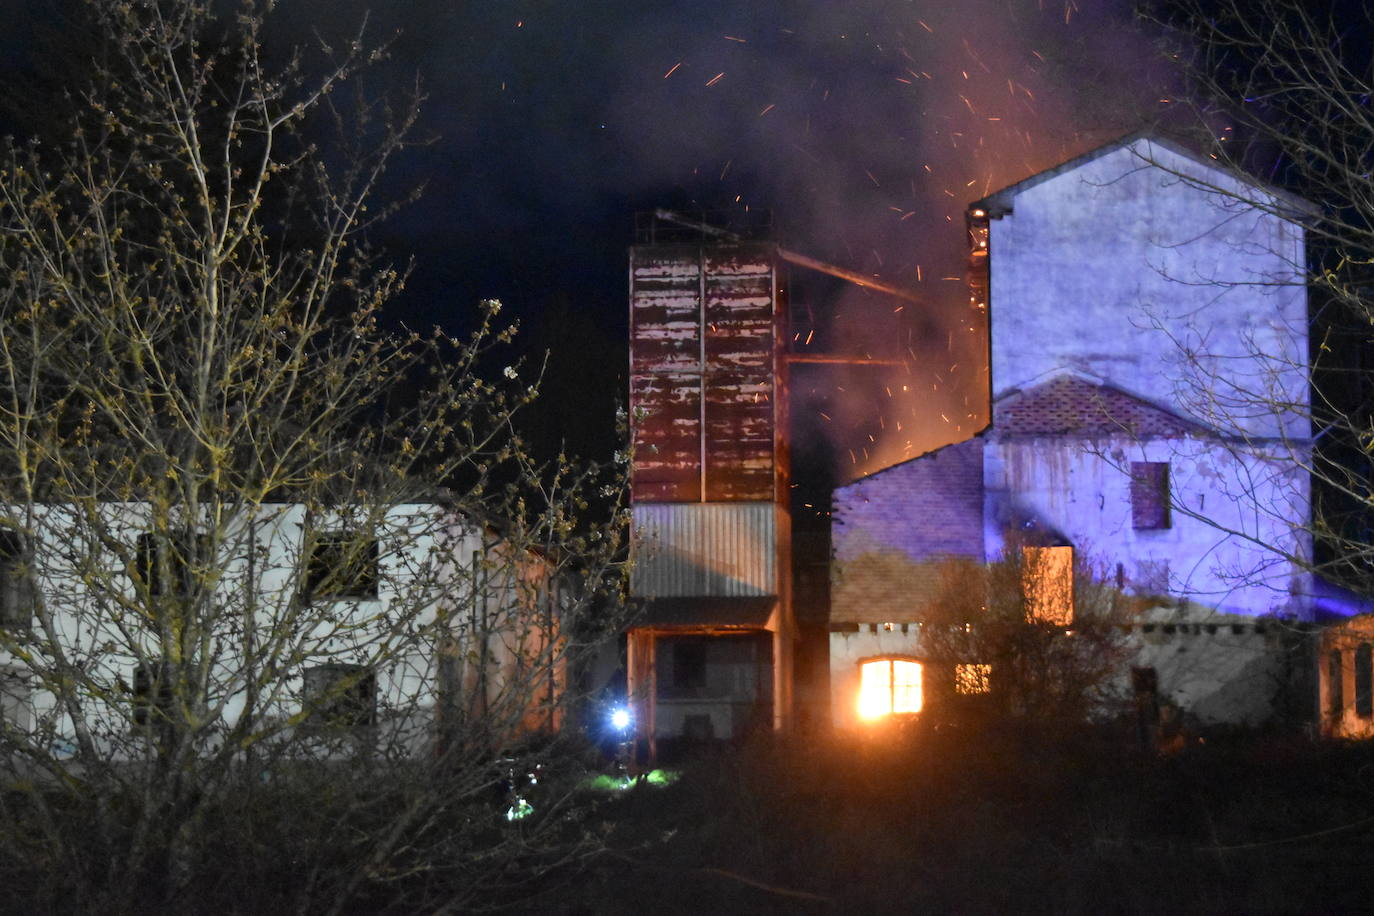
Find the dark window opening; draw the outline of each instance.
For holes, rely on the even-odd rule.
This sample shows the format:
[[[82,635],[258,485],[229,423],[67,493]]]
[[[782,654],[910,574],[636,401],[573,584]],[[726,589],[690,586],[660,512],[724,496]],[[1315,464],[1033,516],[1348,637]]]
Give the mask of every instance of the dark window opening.
[[[193,590],[194,582],[193,570],[196,564],[198,551],[203,554],[208,548],[209,535],[180,531],[169,536],[150,532],[140,535],[136,544],[135,561],[138,579],[145,585],[150,596],[157,597],[164,595],[188,595]]]
[[[1342,651],[1334,650],[1329,654],[1328,665],[1328,707],[1330,716],[1338,718],[1343,715],[1344,706],[1343,683],[1343,666]]]
[[[22,732],[30,729],[32,724],[31,719],[30,694],[27,680],[20,672],[5,668],[0,668],[0,718],[8,726]]]
[[[172,685],[164,666],[160,660],[151,660],[136,666],[133,676],[133,719],[137,725],[148,725],[156,718],[165,720],[172,703]]]
[[[374,599],[378,596],[379,566],[378,542],[374,539],[340,534],[320,536],[311,548],[307,563],[304,590],[310,600],[362,598]]]
[[[1152,724],[1158,721],[1159,714],[1158,705],[1158,677],[1157,670],[1153,667],[1132,667],[1132,687],[1137,709],[1143,719]]]
[[[0,528],[0,625],[12,629],[26,629],[32,624],[33,606],[32,581],[26,539],[20,532]]]
[[[376,717],[376,675],[369,668],[357,665],[331,663],[312,667],[305,670],[303,677],[304,685],[303,700],[314,724],[339,728],[356,728],[374,724]]]
[[[1132,667],[1131,672],[1131,679],[1136,718],[1137,738],[1143,749],[1150,746],[1160,721],[1159,687],[1157,670],[1153,667]]]
[[[683,689],[702,689],[706,687],[707,677],[707,647],[705,642],[700,640],[683,640],[674,642],[672,655],[673,665],[672,683],[674,688]]]
[[[686,738],[693,741],[707,741],[714,740],[715,736],[713,721],[709,714],[689,714],[684,717],[682,735]]]
[[[1133,529],[1142,530],[1152,530],[1171,528],[1168,462],[1132,462],[1130,492]]]
[[[1354,666],[1355,695],[1354,700],[1356,714],[1362,718],[1369,718],[1374,715],[1374,680],[1374,661],[1369,643],[1361,643],[1355,651]]]
[[[1138,561],[1134,590],[1137,595],[1151,597],[1167,597],[1170,593],[1170,569],[1168,559],[1147,559]]]

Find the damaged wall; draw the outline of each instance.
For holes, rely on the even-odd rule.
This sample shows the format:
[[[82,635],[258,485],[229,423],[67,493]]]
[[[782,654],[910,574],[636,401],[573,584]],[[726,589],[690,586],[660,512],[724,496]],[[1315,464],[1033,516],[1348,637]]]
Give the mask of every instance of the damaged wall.
[[[1319,688],[1320,731],[1324,736],[1338,738],[1374,738],[1374,615],[1362,614],[1347,621],[1329,626],[1322,634],[1316,654]]]
[[[1237,201],[1247,197],[1297,216],[1306,205],[1242,181],[1166,142],[1130,137],[998,192],[970,207],[971,221],[987,220],[993,424],[981,437],[883,471],[836,491],[831,652],[836,722],[846,721],[860,661],[876,653],[921,656],[917,627],[882,628],[916,621],[952,562],[996,559],[1012,536],[1021,543],[1068,546],[1097,561],[1097,578],[1136,599],[1144,611],[1130,626],[1131,664],[1158,673],[1160,696],[1205,722],[1256,722],[1268,716],[1302,649],[1300,627],[1275,623],[1273,617],[1307,620],[1308,577],[1294,560],[1310,557],[1307,401],[1307,316],[1303,230],[1297,223]],[[1152,485],[1165,491],[1162,507],[1143,504]],[[1128,664],[1118,686],[1124,695],[1131,688]]]

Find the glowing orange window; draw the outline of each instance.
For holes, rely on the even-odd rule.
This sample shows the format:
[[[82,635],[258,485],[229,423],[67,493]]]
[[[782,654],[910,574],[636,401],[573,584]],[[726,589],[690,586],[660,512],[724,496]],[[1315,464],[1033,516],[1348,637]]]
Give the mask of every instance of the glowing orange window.
[[[1074,555],[1072,546],[1024,547],[1022,554],[1022,577],[1028,619],[1058,626],[1071,626],[1073,619]]]
[[[922,667],[919,663],[897,659],[880,659],[863,663],[860,668],[860,685],[858,711],[861,718],[872,719],[894,713],[915,713],[921,710],[923,701],[922,688]]]

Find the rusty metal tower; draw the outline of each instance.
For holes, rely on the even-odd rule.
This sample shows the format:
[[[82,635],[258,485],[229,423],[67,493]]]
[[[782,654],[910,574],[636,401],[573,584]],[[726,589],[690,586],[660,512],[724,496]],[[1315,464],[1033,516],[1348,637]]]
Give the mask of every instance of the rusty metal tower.
[[[791,713],[791,668],[794,628],[790,596],[790,520],[788,508],[787,381],[783,345],[786,315],[776,245],[766,239],[767,228],[730,226],[728,232],[660,213],[641,215],[630,257],[630,402],[633,445],[632,490],[635,561],[630,593],[644,608],[629,636],[629,685],[641,735],[651,741],[663,728],[658,701],[673,699],[659,684],[658,642],[665,637],[752,636],[758,648],[752,718],[765,710],[773,728],[785,728]],[[688,709],[691,696],[677,700]]]

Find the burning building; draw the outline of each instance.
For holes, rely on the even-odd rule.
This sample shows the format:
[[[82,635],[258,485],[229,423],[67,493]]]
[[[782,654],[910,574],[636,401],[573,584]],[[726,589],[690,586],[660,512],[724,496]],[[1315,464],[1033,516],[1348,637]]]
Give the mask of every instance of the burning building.
[[[730,738],[758,728],[783,727],[790,713],[794,621],[791,606],[785,382],[781,327],[785,319],[776,247],[757,226],[730,233],[687,227],[656,214],[645,215],[630,253],[630,288],[633,568],[629,592],[641,611],[628,635],[628,689],[639,734],[651,743],[671,737]]]
[[[1292,623],[1309,619],[1307,459],[1310,448],[1303,202],[1225,171],[1212,161],[1162,139],[1137,134],[992,194],[969,208],[973,305],[989,310],[992,423],[981,434],[838,488],[834,498],[830,671],[833,721],[843,726],[886,713],[915,712],[936,695],[998,690],[999,670],[993,658],[972,657],[934,665],[934,632],[922,631],[964,569],[969,589],[985,581],[971,572],[1008,556],[1073,597],[1084,557],[1132,612],[1118,626],[1129,652],[1117,675],[1118,695],[1142,710],[1173,706],[1203,722],[1256,722],[1273,714],[1305,660]],[[1023,606],[1067,640],[1075,640],[1073,599],[1035,600],[1028,593]]]

